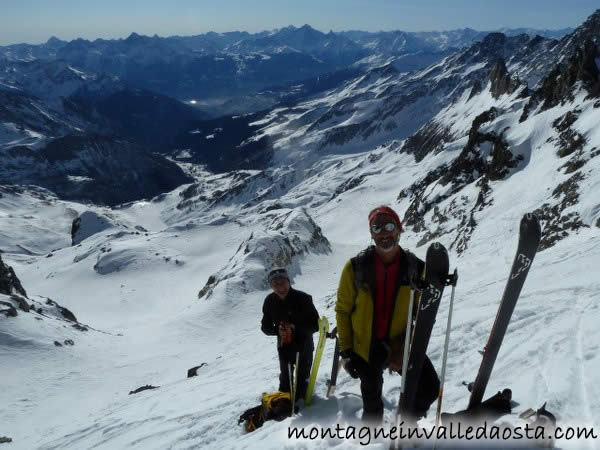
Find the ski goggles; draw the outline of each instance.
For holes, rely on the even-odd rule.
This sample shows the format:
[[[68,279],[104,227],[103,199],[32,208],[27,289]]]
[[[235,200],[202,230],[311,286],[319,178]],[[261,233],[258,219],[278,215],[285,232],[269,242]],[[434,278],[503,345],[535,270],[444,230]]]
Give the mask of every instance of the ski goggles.
[[[384,231],[386,232],[390,232],[394,231],[397,227],[397,224],[396,224],[392,222],[388,222],[388,223],[381,225],[375,225],[375,224],[370,226],[371,233],[376,234],[378,234]]]

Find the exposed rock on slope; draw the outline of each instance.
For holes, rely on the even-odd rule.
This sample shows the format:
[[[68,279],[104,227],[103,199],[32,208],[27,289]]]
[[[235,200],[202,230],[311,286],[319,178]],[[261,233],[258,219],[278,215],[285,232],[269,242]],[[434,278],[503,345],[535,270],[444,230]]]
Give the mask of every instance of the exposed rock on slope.
[[[87,331],[86,327],[78,323],[77,319],[71,311],[52,300],[40,298],[43,302],[29,298],[19,279],[16,275],[13,269],[5,264],[0,255],[0,309],[0,314],[4,313],[6,317],[16,317],[19,310],[26,313],[33,312],[51,317],[58,318],[72,322],[73,327],[83,331]]]
[[[100,215],[93,211],[85,211],[76,218],[73,221],[71,233],[72,239],[72,245],[76,245],[78,244],[87,238],[97,233],[116,226],[115,225],[112,220],[108,217]]]
[[[275,266],[287,267],[291,278],[300,272],[299,258],[308,253],[326,253],[330,251],[330,245],[328,241],[306,210],[302,210],[268,215],[269,222],[264,232],[254,232],[243,242],[227,264],[218,272],[210,276],[206,284],[198,294],[199,298],[209,298],[220,283],[224,283],[229,297],[235,297],[256,290],[268,288],[266,278],[268,271]]]
[[[576,47],[574,52],[569,58],[566,64],[558,63],[543,80],[539,89],[534,92],[529,102],[525,107],[520,120],[524,121],[535,110],[539,107],[539,111],[543,111],[565,102],[573,100],[573,95],[576,83],[580,82],[592,98],[600,96],[600,84],[599,69],[596,63],[599,53],[596,44],[590,40],[585,40],[582,47]]]
[[[10,295],[17,294],[21,295],[25,297],[27,296],[26,292],[17,276],[12,268],[4,264],[4,263],[0,254],[0,294]]]

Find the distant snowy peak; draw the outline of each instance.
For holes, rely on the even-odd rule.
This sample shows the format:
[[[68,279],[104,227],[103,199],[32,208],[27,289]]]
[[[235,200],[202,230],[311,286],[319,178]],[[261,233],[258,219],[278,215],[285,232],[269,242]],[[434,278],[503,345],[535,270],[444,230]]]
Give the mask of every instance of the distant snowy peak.
[[[367,70],[365,74],[346,82],[318,97],[274,109],[249,124],[251,133],[240,145],[250,143],[266,143],[273,148],[274,163],[292,163],[303,157],[317,158],[325,154],[359,152],[367,148],[410,137],[441,110],[458,101],[465,95],[472,96],[482,91],[491,81],[491,93],[496,98],[520,90],[519,95],[526,97],[538,89],[542,80],[547,79],[559,61],[558,54],[554,59],[548,57],[561,44],[555,40],[524,34],[509,37],[502,33],[491,33],[468,47],[445,56],[442,60],[424,69],[406,73],[397,71],[397,60],[387,61],[383,65]],[[593,85],[595,63],[593,46],[588,45],[586,54],[583,41],[580,53],[587,55],[585,60],[566,70],[562,80],[575,79],[582,80],[588,72],[589,86]],[[261,169],[259,166],[248,164],[240,168]],[[264,145],[249,152],[265,151]],[[576,45],[570,55],[578,54]],[[226,128],[224,135],[232,136]],[[443,127],[437,131],[444,135]]]
[[[364,55],[365,51],[362,47],[351,40],[341,35],[331,32],[327,34],[321,32],[314,29],[307,24],[300,28],[296,28],[292,26],[278,30],[267,36],[260,36],[255,38],[245,39],[227,47],[226,51],[242,53],[265,51],[268,52],[275,52],[282,48],[290,48],[288,49],[311,54],[321,54],[330,53],[334,54],[347,53],[353,53]]]
[[[45,43],[37,45],[29,44],[15,44],[4,47],[0,47],[0,57],[15,61],[31,61],[35,59],[46,59],[55,58],[58,50],[68,43],[67,41],[63,41],[53,36]]]
[[[197,99],[205,97],[228,97],[309,79],[356,64],[360,68],[367,68],[395,59],[396,66],[403,72],[418,70],[441,59],[456,48],[463,48],[485,37],[486,33],[469,29],[444,32],[410,33],[399,31],[374,33],[360,32],[321,32],[307,25],[298,28],[291,26],[276,30],[251,34],[244,32],[214,33],[185,37],[176,36],[164,38],[131,33],[127,38],[114,40],[97,39],[93,41],[78,39],[68,42],[52,39],[39,46],[14,46],[0,47],[0,55],[12,61],[63,60],[81,72],[110,74],[131,85],[180,99]]]
[[[477,31],[468,29],[443,32],[406,32],[402,31],[374,32],[364,32],[356,31],[342,32],[342,34],[354,40],[361,45],[377,53],[390,54],[401,54],[419,52],[438,52],[450,49],[458,49],[471,45],[475,40],[483,38],[487,33]]]
[[[527,67],[528,45],[534,38],[524,35],[508,37],[500,33],[493,33],[468,48],[445,57],[442,61],[423,70],[408,74],[400,73],[390,64],[375,68],[321,98],[299,103],[289,108],[279,108],[271,112],[260,122],[263,126],[256,134],[255,139],[270,137],[276,151],[274,158],[286,161],[298,158],[299,154],[360,151],[367,146],[379,145],[394,139],[405,139],[415,132],[440,110],[461,98],[464,93],[485,84],[494,68],[501,64],[502,70],[506,72],[504,60],[516,67],[518,61],[523,69]],[[519,84],[506,79],[507,74],[497,73],[497,90],[505,92],[516,88],[513,84]]]
[[[584,23],[578,27],[571,33],[566,35],[559,40],[548,40],[541,37],[537,36],[529,42],[523,55],[525,58],[514,63],[507,62],[510,71],[518,75],[522,78],[527,79],[530,87],[539,87],[539,83],[550,71],[555,65],[564,63],[576,53],[577,49],[583,50],[587,42],[592,42],[597,48],[600,44],[600,10],[597,10],[595,13],[588,17]]]
[[[521,35],[528,35],[532,37],[539,35],[546,38],[559,38],[573,30],[568,29],[553,31],[530,29],[514,29],[506,28],[490,31],[479,31],[466,28],[456,30],[436,32],[406,32],[402,31],[372,32],[350,31],[340,33],[360,44],[364,47],[372,50],[377,53],[390,54],[401,54],[417,52],[440,52],[470,47],[474,42],[481,41],[490,33],[501,33],[509,37]]]
[[[567,41],[571,40],[576,43],[586,40],[591,40],[597,44],[600,44],[600,9],[598,9],[584,21],[584,23],[578,27],[570,34],[562,38],[561,42]]]
[[[85,90],[100,96],[105,96],[124,87],[116,77],[81,70],[64,61],[42,60],[38,59],[26,62],[4,60],[0,59],[0,82],[32,94],[42,99],[53,100],[63,97],[68,97],[76,93],[80,90]]]

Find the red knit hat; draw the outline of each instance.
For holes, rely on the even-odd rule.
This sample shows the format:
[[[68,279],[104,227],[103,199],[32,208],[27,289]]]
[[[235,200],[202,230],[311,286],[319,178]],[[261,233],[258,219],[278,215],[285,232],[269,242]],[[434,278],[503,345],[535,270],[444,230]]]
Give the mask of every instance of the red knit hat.
[[[402,231],[402,224],[397,214],[394,210],[387,206],[381,206],[374,209],[370,212],[368,217],[369,221],[369,226],[377,215],[386,215],[392,217],[397,225],[400,231]]]

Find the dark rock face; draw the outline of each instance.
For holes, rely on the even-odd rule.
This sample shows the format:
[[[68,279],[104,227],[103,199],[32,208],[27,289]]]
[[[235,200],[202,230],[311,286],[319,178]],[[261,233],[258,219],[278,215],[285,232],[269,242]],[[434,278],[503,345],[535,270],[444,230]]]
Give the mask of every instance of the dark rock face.
[[[534,93],[526,106],[520,119],[521,122],[527,119],[529,112],[541,104],[541,112],[573,99],[573,89],[579,81],[588,92],[590,97],[600,97],[600,72],[595,61],[599,54],[597,46],[592,40],[586,39],[581,47],[576,47],[574,53],[568,60],[566,64],[558,64],[543,80],[539,89]]]
[[[365,175],[361,175],[350,178],[337,187],[335,191],[330,200],[332,200],[343,193],[356,187],[360,185],[364,180],[366,178]]]
[[[17,309],[12,304],[8,302],[0,301],[0,306],[4,306],[5,308],[4,309],[0,309],[0,314],[4,314],[8,317],[16,317],[18,314]]]
[[[0,165],[4,170],[0,177],[0,181],[9,184],[35,184],[51,190],[63,199],[76,200],[87,200],[99,204],[112,205],[154,196],[171,190],[192,180],[177,165],[158,155],[147,153],[134,144],[117,138],[99,135],[83,136],[70,135],[53,140],[44,148],[24,160],[24,155],[13,160],[4,160]]]
[[[490,181],[500,180],[506,177],[511,169],[517,166],[522,157],[513,155],[508,149],[508,145],[502,136],[491,132],[486,133],[479,131],[482,124],[493,120],[499,115],[497,109],[493,107],[481,114],[474,119],[467,144],[461,153],[451,165],[440,181],[444,184],[453,183],[455,190],[464,185],[472,182],[481,175],[485,175]],[[481,150],[484,145],[490,147],[489,154],[482,154]]]
[[[506,178],[511,170],[518,166],[523,157],[512,153],[501,133],[480,131],[483,125],[494,120],[501,113],[493,107],[474,118],[467,143],[458,157],[448,166],[444,165],[432,171],[405,191],[399,194],[398,200],[411,196],[411,202],[404,215],[404,225],[412,227],[414,232],[424,233],[417,246],[423,245],[447,233],[452,233],[453,241],[449,248],[455,248],[460,255],[468,248],[469,242],[476,227],[475,214],[493,203],[490,182]],[[466,197],[457,198],[443,208],[437,206],[472,182],[479,191],[474,204]],[[426,195],[427,187],[437,182],[443,185],[451,184],[451,189],[443,194]],[[448,230],[444,224],[451,217],[459,221],[456,229]],[[433,211],[431,223],[426,223],[424,217],[429,211]],[[496,73],[501,74],[501,65]],[[440,136],[432,132],[431,137]],[[512,81],[504,85],[510,87]],[[430,147],[424,151],[431,151]],[[439,146],[444,146],[440,141]],[[435,142],[434,138],[429,142]]]
[[[416,162],[420,162],[427,155],[431,153],[436,153],[442,150],[444,143],[452,140],[452,136],[448,128],[434,122],[429,122],[416,133],[408,138],[403,146],[402,151],[409,153],[414,154]]]
[[[403,217],[403,222],[404,226],[412,226],[415,232],[420,232],[426,230],[424,216],[434,205],[434,201],[429,201],[424,197],[424,193],[427,187],[439,179],[447,170],[447,166],[442,166],[428,173],[425,178],[416,182],[407,189],[398,195],[398,200],[408,197],[410,195],[413,199]],[[440,201],[444,199],[437,198],[436,201]]]
[[[52,300],[51,299],[47,299],[46,304],[52,306],[56,307],[65,319],[73,322],[77,322],[77,320],[74,314],[68,309],[58,304]]]
[[[482,87],[481,82],[480,80],[475,80],[471,89],[468,100],[469,100],[482,91]]]
[[[571,231],[576,231],[583,227],[590,227],[584,224],[578,212],[564,213],[565,209],[578,203],[579,197],[579,184],[585,177],[579,172],[577,172],[567,180],[556,187],[551,195],[558,201],[553,204],[549,203],[545,203],[533,213],[540,219],[543,231],[539,251],[552,247],[559,241],[567,237]]]
[[[112,227],[114,224],[109,217],[104,216],[92,211],[85,211],[73,220],[71,229],[72,245],[76,245],[80,243],[84,240],[97,233]]]
[[[7,295],[11,295],[15,293],[19,294],[26,297],[27,296],[26,292],[17,276],[12,268],[4,264],[0,255],[0,293]]]
[[[188,369],[187,374],[187,378],[189,378],[194,377],[198,375],[197,370],[207,365],[207,363],[202,363],[199,365]]]
[[[517,89],[520,84],[517,80],[512,79],[506,68],[506,66],[503,58],[499,58],[490,73],[491,89],[492,96],[497,99],[504,94],[511,94]]]
[[[160,387],[161,386],[145,385],[143,386],[138,388],[134,390],[129,392],[129,395],[136,394],[143,391],[148,390],[156,389]]]
[[[562,158],[570,155],[577,151],[581,152],[586,143],[586,138],[571,127],[578,118],[580,111],[569,111],[563,116],[553,122],[553,126],[559,133],[559,138],[557,155]]]

